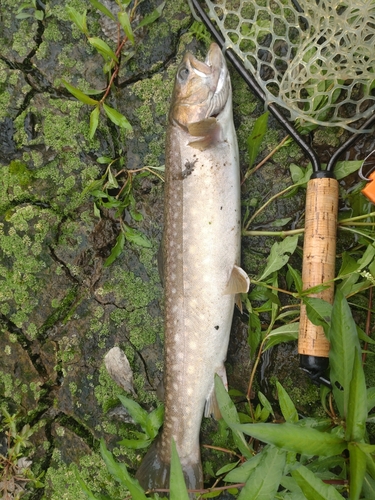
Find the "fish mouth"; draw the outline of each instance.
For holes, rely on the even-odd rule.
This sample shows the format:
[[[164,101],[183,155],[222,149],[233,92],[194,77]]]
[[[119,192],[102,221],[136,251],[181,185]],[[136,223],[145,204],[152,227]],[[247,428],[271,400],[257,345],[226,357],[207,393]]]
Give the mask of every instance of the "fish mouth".
[[[212,96],[211,97],[211,102],[207,110],[206,118],[211,117],[217,117],[225,106],[228,97],[230,86],[228,71],[223,54],[218,44],[212,43],[205,60],[205,63],[211,70],[213,78],[213,82],[215,82],[215,88]]]

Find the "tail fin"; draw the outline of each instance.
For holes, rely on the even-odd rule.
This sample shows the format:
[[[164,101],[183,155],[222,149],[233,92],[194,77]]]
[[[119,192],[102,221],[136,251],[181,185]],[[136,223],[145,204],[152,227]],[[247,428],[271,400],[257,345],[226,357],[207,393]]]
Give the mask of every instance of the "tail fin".
[[[136,477],[141,485],[145,490],[162,489],[169,489],[170,475],[170,463],[162,460],[159,452],[160,438],[158,438],[151,446],[143,459],[141,464],[136,474]],[[203,487],[203,475],[201,463],[199,459],[198,463],[181,463],[186,485],[188,489],[199,489]],[[195,494],[190,494],[189,498],[195,499],[196,498]],[[159,497],[163,497],[163,493],[159,493]]]

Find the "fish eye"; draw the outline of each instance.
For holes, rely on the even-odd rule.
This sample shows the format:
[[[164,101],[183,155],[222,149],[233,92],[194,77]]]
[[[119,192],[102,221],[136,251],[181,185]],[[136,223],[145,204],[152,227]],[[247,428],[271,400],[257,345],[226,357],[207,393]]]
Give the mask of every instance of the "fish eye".
[[[178,72],[178,78],[181,82],[185,82],[188,78],[189,74],[189,69],[185,66],[183,66]]]

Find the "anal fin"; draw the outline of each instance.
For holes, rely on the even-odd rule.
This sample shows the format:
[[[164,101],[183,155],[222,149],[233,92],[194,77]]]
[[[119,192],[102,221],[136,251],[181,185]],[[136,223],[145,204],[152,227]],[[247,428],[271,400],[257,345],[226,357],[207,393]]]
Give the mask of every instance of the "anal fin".
[[[228,282],[224,294],[227,295],[245,293],[247,293],[249,289],[250,284],[250,280],[246,272],[241,268],[235,265],[234,265]]]

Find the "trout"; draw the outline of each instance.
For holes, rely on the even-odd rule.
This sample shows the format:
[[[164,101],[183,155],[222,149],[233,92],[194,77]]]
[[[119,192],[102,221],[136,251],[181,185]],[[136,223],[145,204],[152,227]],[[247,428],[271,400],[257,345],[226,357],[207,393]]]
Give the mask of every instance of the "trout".
[[[177,71],[169,115],[166,143],[165,196],[164,228],[162,248],[165,301],[165,363],[164,367],[165,417],[162,432],[143,459],[136,476],[146,489],[168,488],[172,437],[175,441],[188,489],[202,488],[203,478],[199,442],[199,435],[202,416],[220,416],[214,392],[214,377],[217,372],[226,384],[225,363],[235,302],[241,293],[249,291],[249,277],[240,267],[240,181],[238,149],[232,114],[232,96],[230,79],[225,60],[218,45],[213,42],[204,62],[199,61],[190,52],[186,53]]]

